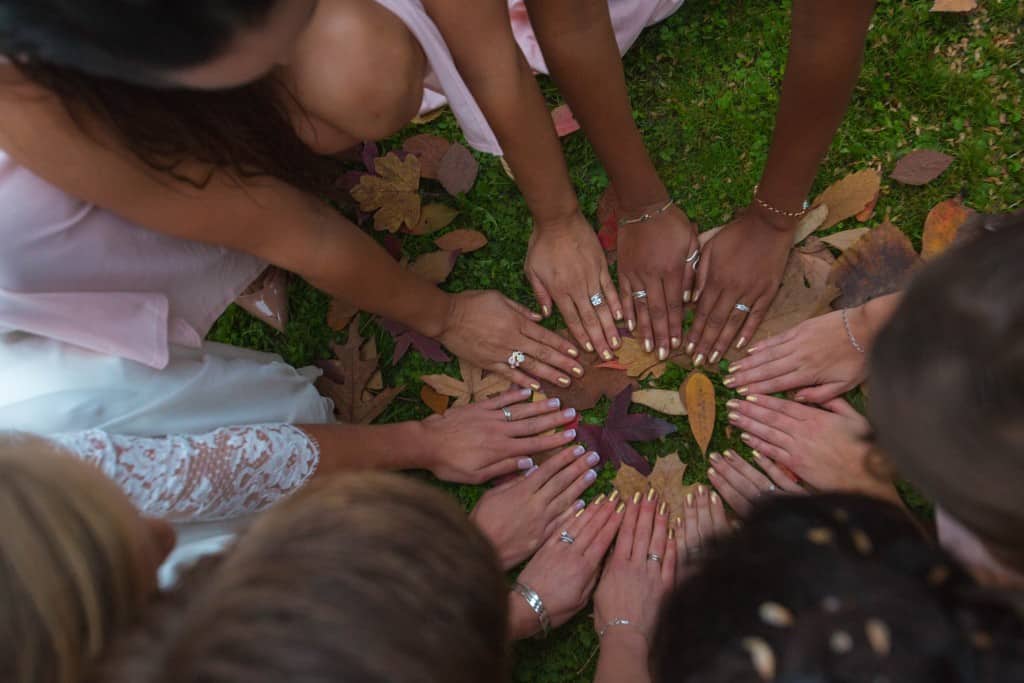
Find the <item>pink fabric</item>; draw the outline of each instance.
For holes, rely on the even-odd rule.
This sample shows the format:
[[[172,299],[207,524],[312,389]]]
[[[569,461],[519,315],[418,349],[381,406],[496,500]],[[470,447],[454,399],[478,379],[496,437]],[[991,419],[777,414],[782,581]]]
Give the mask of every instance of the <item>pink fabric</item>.
[[[426,113],[449,103],[468,143],[477,150],[497,155],[502,155],[501,148],[486,119],[455,66],[453,58],[438,29],[427,13],[420,0],[375,0],[399,17],[421,44],[433,71],[427,78],[421,113]],[[607,0],[620,51],[623,55],[634,43],[644,29],[665,19],[681,7],[685,0]],[[536,72],[547,74],[548,70],[528,17],[524,0],[508,0],[513,32],[523,54]],[[567,3],[572,0],[556,0]]]
[[[167,366],[170,343],[197,349],[215,320],[267,265],[262,260],[226,249],[173,238],[134,225],[113,214],[71,197],[21,166],[0,151],[0,305],[0,330],[19,330],[160,368]]]

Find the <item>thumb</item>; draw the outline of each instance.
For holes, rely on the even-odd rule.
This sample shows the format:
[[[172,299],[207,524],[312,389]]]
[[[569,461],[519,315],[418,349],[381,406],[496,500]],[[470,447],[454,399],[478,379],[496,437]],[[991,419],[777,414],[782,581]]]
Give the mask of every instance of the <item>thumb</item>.
[[[836,398],[823,403],[822,402],[822,407],[831,412],[844,416],[862,418],[861,414],[852,407],[845,399],[840,398]]]
[[[824,406],[831,402],[843,393],[844,387],[843,383],[836,383],[834,382],[806,388],[799,391],[795,394],[794,398],[797,402]],[[839,411],[828,408],[834,413]],[[841,402],[846,402],[838,399]]]

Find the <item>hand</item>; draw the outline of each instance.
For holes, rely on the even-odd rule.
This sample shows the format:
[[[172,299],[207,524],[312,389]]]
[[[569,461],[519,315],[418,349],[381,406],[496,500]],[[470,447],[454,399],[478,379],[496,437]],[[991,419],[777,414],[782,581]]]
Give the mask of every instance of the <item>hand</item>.
[[[483,402],[449,408],[444,415],[434,415],[422,421],[425,437],[422,445],[424,453],[429,454],[425,465],[438,479],[458,483],[479,484],[514,472],[533,468],[532,454],[563,447],[576,438],[575,429],[552,434],[544,433],[573,421],[576,415],[574,409],[560,410],[560,401],[556,399],[540,402],[528,402],[532,392],[527,389],[510,391]],[[506,420],[502,408],[508,409],[512,421]]]
[[[785,333],[760,342],[750,350],[750,356],[731,365],[723,384],[739,389],[744,394],[771,394],[800,389],[795,395],[796,401],[819,404],[838,397],[863,382],[867,377],[866,354],[854,348],[848,337],[840,310],[805,321]],[[866,327],[863,321],[863,306],[847,312],[851,329],[860,330]]]
[[[564,528],[573,515],[584,508],[584,503],[579,497],[598,478],[594,468],[601,458],[594,452],[587,454],[584,446],[574,446],[563,450],[540,466],[529,469],[525,473],[486,492],[469,515],[497,550],[504,569],[515,567],[533,554],[545,539]]]
[[[669,542],[668,533],[670,525],[665,502],[659,506],[654,496],[649,495],[636,503],[628,502],[621,528],[594,597],[594,624],[597,631],[607,628],[605,638],[620,636],[622,632],[635,632],[649,643],[652,637],[661,603],[674,582],[676,558],[675,544]],[[629,624],[611,625],[617,619],[628,620]],[[661,559],[651,559],[652,554]]]
[[[540,316],[495,291],[470,291],[453,295],[450,309],[442,332],[438,339],[458,356],[484,369],[501,374],[516,384],[540,390],[539,378],[561,386],[571,385],[571,375],[583,376],[583,367],[574,359],[579,353],[571,344],[557,334],[538,325]],[[516,349],[528,357],[519,369],[510,368],[508,358]]]
[[[815,489],[821,491],[851,491],[879,497],[900,504],[900,498],[891,480],[884,480],[869,471],[866,465],[872,447],[865,439],[869,431],[868,421],[841,398],[824,404],[825,410],[763,395],[750,395],[747,401],[729,401],[730,422],[742,430],[741,439],[761,455],[782,465]]]
[[[708,545],[716,538],[728,533],[731,529],[721,498],[714,492],[703,485],[698,485],[696,493],[687,494],[686,500],[687,506],[683,520],[676,519],[676,554],[677,558],[676,581],[680,582],[690,575],[698,565]]]
[[[562,222],[536,226],[530,240],[525,266],[526,274],[545,317],[550,314],[553,302],[557,305],[571,333],[587,351],[597,351],[604,360],[611,360],[620,343],[615,321],[623,318],[622,307],[608,270],[607,261],[593,228],[577,211],[571,218]],[[596,307],[590,302],[593,294],[602,294],[604,303]]]
[[[733,451],[727,450],[721,455],[713,452],[710,456],[713,465],[708,471],[710,481],[720,495],[740,517],[747,517],[754,505],[763,497],[781,493],[802,494],[807,492],[771,460],[755,452],[755,458],[764,470],[768,477]]]
[[[737,348],[741,348],[752,338],[779,289],[783,272],[793,243],[793,232],[781,229],[764,217],[755,209],[748,209],[741,217],[724,226],[703,248],[698,273],[698,304],[693,324],[688,336],[687,353],[693,355],[695,367],[707,362],[713,365],[723,356],[738,334]],[[736,308],[740,304],[750,307],[749,314]]]
[[[556,528],[556,533],[548,539],[519,575],[518,580],[532,588],[541,598],[554,628],[563,624],[586,605],[597,581],[602,561],[618,530],[623,519],[622,511],[617,510],[615,501],[603,498],[586,508],[580,516],[571,518],[564,529],[576,540],[571,544],[560,541],[559,535],[563,528]],[[510,596],[512,636],[517,639],[529,637],[541,630],[537,617],[517,593]]]
[[[681,344],[683,312],[684,304],[690,301],[696,278],[694,269],[684,260],[699,247],[696,228],[679,208],[673,207],[645,223],[628,224],[620,227],[618,241],[620,295],[628,327],[637,330],[637,336],[642,339],[646,352],[652,352],[656,347],[659,359],[663,360],[668,357],[669,349],[677,349]],[[646,298],[636,299],[632,294],[641,290],[647,293]]]

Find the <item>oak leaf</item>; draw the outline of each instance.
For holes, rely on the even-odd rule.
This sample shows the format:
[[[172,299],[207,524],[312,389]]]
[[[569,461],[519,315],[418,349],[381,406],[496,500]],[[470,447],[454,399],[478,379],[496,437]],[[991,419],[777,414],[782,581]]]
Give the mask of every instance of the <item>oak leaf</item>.
[[[455,398],[454,406],[466,405],[470,403],[490,398],[507,390],[511,385],[510,381],[500,375],[493,373],[485,374],[484,370],[473,365],[463,359],[459,359],[461,381],[446,375],[428,375],[421,377],[422,381],[441,394]]]
[[[451,273],[460,253],[442,250],[434,252],[430,252],[421,256],[408,267],[410,271],[419,275],[434,284],[442,284]]]
[[[889,177],[905,185],[922,186],[938,178],[950,165],[954,159],[949,155],[931,150],[915,150],[904,156],[896,165]]]
[[[429,134],[419,134],[406,139],[403,143],[403,149],[407,152],[415,155],[419,158],[421,166],[420,176],[424,178],[437,179],[441,160],[451,146],[451,142],[438,136]]]
[[[895,292],[902,289],[916,267],[921,263],[908,237],[890,223],[886,222],[872,230],[844,252],[837,261],[828,278],[828,284],[836,287],[841,292],[833,302],[834,309],[849,308],[859,306],[874,298]]]
[[[438,341],[421,334],[401,323],[381,318],[379,325],[393,337],[395,344],[395,348],[392,359],[392,365],[396,364],[403,358],[410,348],[414,348],[426,358],[438,362],[446,362],[451,359]]]
[[[958,231],[975,212],[971,209],[964,206],[961,196],[941,202],[931,209],[926,219],[922,239],[921,257],[925,260],[933,258],[943,252],[953,244]]]
[[[676,427],[669,422],[641,414],[628,414],[633,388],[629,386],[617,395],[611,404],[607,417],[603,426],[581,424],[577,430],[581,441],[590,449],[600,454],[603,462],[609,462],[616,465],[629,464],[642,473],[649,473],[651,469],[650,464],[630,445],[631,441],[651,441],[659,439],[676,431]]]
[[[351,190],[351,195],[359,204],[360,211],[374,212],[374,229],[396,232],[405,226],[411,229],[417,225],[420,217],[421,201],[419,193],[420,170],[419,159],[414,154],[407,155],[403,161],[393,152],[375,160],[376,175],[366,174],[361,177],[358,185]]]
[[[680,459],[678,453],[671,453],[656,460],[654,467],[648,476],[627,464],[621,466],[612,482],[613,486],[618,490],[622,500],[631,500],[637,492],[645,497],[651,488],[657,493],[659,499],[667,504],[667,513],[671,521],[685,516],[685,497],[696,486],[687,486],[682,483],[687,466]]]
[[[962,13],[971,12],[979,6],[977,0],[935,0],[934,4],[930,11],[933,12]]]
[[[438,168],[438,179],[447,192],[453,195],[457,195],[469,192],[475,183],[479,170],[479,164],[468,149],[459,143],[452,143],[442,158]]]
[[[434,240],[435,243],[440,249],[448,251],[458,251],[462,253],[470,253],[482,248],[488,244],[488,238],[481,232],[476,230],[464,229],[458,229],[450,232]]]
[[[449,397],[441,394],[428,385],[425,384],[421,389],[420,396],[422,401],[431,409],[434,414],[444,415],[448,408],[449,401]]]
[[[415,227],[410,229],[410,233],[418,235],[427,235],[444,228],[450,225],[459,212],[455,209],[443,204],[433,203],[423,207],[420,214],[420,218]]]
[[[825,243],[841,251],[845,251],[871,230],[869,228],[854,228],[824,236],[820,239]]]
[[[375,394],[369,390],[379,372],[376,346],[372,339],[367,341],[360,335],[357,321],[348,326],[348,340],[342,345],[332,345],[336,360],[321,361],[317,365],[324,369],[324,376],[317,380],[317,387],[325,395],[334,401],[336,414],[342,422],[354,424],[368,424],[379,416],[405,387],[386,388]]]
[[[876,201],[880,190],[881,176],[877,170],[867,169],[850,175],[838,181],[825,190],[813,203],[814,207],[825,204],[828,208],[828,216],[820,228],[824,230],[834,226],[843,220],[855,216],[865,210],[867,206]]]
[[[687,409],[691,430],[702,454],[706,455],[714,429],[716,417],[715,390],[709,378],[704,374],[698,371],[694,371],[688,376],[680,390],[684,404]]]
[[[675,416],[685,416],[687,412],[678,391],[658,389],[647,389],[634,392],[632,400],[634,404],[639,404],[665,414]]]
[[[574,379],[568,388],[542,381],[544,393],[552,398],[559,398],[564,406],[576,408],[580,412],[593,408],[603,396],[611,400],[629,385],[637,389],[640,385],[620,369],[610,367],[594,352],[588,352],[582,349],[577,361],[584,370],[584,377]],[[567,341],[571,338],[569,331],[563,327],[555,332]]]
[[[622,500],[625,501],[631,500],[638,492],[642,497],[646,495],[651,487],[648,476],[642,473],[635,468],[628,464],[623,464],[618,470],[612,482],[613,487],[618,491]]]
[[[575,118],[569,106],[564,104],[554,108],[551,112],[552,119],[556,133],[561,138],[579,130],[581,126]]]

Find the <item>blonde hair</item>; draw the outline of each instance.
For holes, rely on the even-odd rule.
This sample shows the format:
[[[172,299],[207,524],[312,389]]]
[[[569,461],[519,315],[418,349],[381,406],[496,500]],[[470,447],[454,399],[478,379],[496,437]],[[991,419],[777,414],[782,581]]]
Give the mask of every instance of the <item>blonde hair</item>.
[[[152,589],[154,578],[143,576],[137,512],[117,486],[96,469],[66,453],[50,441],[21,434],[0,434],[0,679],[14,683],[75,683],[83,678],[107,646],[116,630],[133,620]]]

